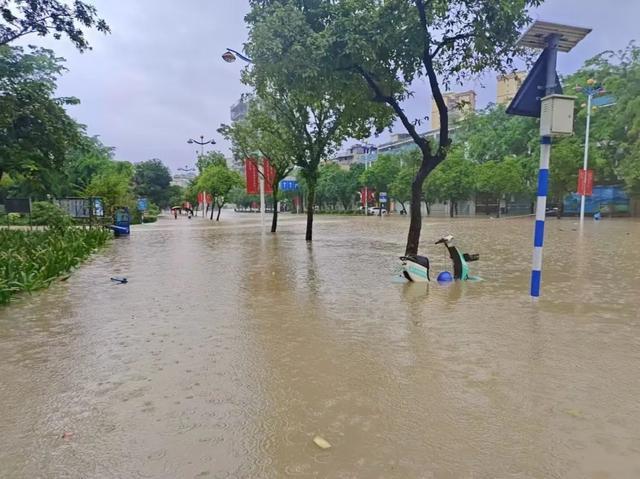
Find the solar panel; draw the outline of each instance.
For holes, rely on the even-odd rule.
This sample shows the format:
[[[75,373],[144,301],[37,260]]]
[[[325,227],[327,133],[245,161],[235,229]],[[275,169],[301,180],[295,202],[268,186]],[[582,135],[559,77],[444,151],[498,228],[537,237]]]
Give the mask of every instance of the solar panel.
[[[518,41],[518,46],[542,49],[547,46],[547,39],[551,34],[556,34],[560,36],[558,46],[558,50],[562,52],[568,52],[588,34],[593,30],[593,29],[566,25],[536,20],[522,36]]]

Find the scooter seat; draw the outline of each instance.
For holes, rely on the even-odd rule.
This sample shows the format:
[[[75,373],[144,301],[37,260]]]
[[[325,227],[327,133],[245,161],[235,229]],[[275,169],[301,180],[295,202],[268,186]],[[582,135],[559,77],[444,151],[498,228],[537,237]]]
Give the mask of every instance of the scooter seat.
[[[410,255],[408,256],[403,256],[399,258],[403,261],[411,261],[420,265],[428,269],[429,269],[429,260],[426,256],[414,255]]]

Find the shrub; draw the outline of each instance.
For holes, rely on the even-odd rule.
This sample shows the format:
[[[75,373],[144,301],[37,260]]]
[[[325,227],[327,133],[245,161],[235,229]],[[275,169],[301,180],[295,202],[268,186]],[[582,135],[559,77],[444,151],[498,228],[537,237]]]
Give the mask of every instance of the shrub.
[[[4,229],[0,230],[0,304],[8,302],[13,294],[22,291],[29,292],[46,287],[60,275],[67,272],[76,266],[111,237],[111,233],[104,229],[93,229],[71,228],[61,230],[51,226],[49,230],[41,231],[24,231]]]
[[[37,225],[42,225],[57,230],[63,230],[72,225],[73,225],[73,220],[67,213],[57,206],[48,202],[34,202],[32,205],[32,224]]]

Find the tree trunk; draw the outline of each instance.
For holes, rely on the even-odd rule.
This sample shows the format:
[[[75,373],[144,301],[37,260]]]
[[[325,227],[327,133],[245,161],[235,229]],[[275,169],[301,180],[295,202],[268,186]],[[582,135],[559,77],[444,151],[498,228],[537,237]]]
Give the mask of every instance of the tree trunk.
[[[214,208],[212,203],[210,210],[210,220],[213,220]],[[219,217],[219,214],[218,215]]]
[[[404,202],[400,201],[399,202],[401,205],[403,214],[407,214],[405,204],[404,206]]]
[[[432,156],[427,148],[422,148],[422,154],[423,158],[421,164],[411,185],[410,214],[410,223],[405,252],[405,256],[414,255],[418,254],[419,245],[422,223],[421,206],[423,195],[422,191],[424,182],[428,175],[439,163],[443,161],[443,157],[439,155]]]
[[[305,240],[308,241],[312,241],[313,221],[315,201],[316,184],[315,179],[309,181],[308,187],[307,202],[307,220]]]
[[[455,216],[457,217],[459,215],[458,208],[458,203],[456,200],[454,203]]]
[[[272,218],[271,233],[275,233],[277,229],[278,213],[278,205],[277,201],[278,189],[276,185],[275,186],[274,184],[272,198],[273,196],[273,213]]]
[[[422,191],[422,184],[424,181],[424,177],[420,180],[420,171],[412,183],[412,188],[410,204],[410,223],[406,246],[405,255],[414,255],[418,254],[419,243],[421,231],[422,219],[421,213]]]
[[[450,217],[453,218],[454,216],[454,203],[451,199],[449,202],[449,209]]]
[[[217,214],[216,221],[219,221],[220,216],[222,207],[224,206],[224,203],[218,205],[218,210]],[[213,204],[211,209],[212,211],[212,216],[213,214],[213,209],[214,211]]]

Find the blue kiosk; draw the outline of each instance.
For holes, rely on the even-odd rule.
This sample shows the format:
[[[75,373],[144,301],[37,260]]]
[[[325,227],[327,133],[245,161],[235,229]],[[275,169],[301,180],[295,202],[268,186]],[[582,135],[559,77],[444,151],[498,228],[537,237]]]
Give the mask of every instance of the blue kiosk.
[[[128,236],[130,233],[130,215],[128,207],[117,207],[114,213],[114,223],[108,227],[113,230],[116,237],[121,236]]]

